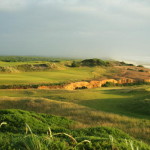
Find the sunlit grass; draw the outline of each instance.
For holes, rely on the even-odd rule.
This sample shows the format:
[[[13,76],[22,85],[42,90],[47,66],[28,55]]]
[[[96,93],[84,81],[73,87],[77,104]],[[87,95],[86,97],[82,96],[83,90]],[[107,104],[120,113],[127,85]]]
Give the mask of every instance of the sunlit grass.
[[[144,91],[145,88],[146,90],[146,86],[141,86],[141,90],[139,87],[127,87],[119,88],[121,87],[113,88],[101,88],[82,90],[76,90],[72,91],[62,90],[37,90],[33,89],[21,90],[0,90],[0,96],[7,96],[5,95],[12,97],[34,97],[52,99],[58,101],[63,101],[70,102],[86,106],[91,108],[97,110],[114,113],[122,115],[125,115],[133,117],[146,118],[150,118],[149,116],[150,112],[148,112],[148,107],[149,105],[148,100],[150,97],[150,95],[148,91]],[[139,109],[141,109],[140,103],[143,103],[144,110],[139,111]],[[137,108],[133,109],[132,108],[136,107]],[[137,105],[138,103],[139,101],[139,105]]]
[[[150,143],[149,138],[150,133],[150,129],[149,126],[150,122],[149,120],[137,119],[130,117],[109,113],[94,110],[88,107],[83,106],[69,102],[63,102],[42,98],[19,98],[1,97],[0,104],[0,109],[13,108],[18,109],[31,110],[36,112],[52,114],[62,116],[64,116],[68,118],[76,121],[79,122],[74,128],[92,127],[97,126],[104,126],[113,127],[121,129],[127,133],[128,133],[138,139],[140,139]]]
[[[0,84],[21,84],[44,83],[53,83],[64,82],[75,81],[89,79],[93,77],[92,73],[92,68],[79,68],[77,69],[58,70],[44,71],[40,72],[29,72],[11,73],[0,73]]]

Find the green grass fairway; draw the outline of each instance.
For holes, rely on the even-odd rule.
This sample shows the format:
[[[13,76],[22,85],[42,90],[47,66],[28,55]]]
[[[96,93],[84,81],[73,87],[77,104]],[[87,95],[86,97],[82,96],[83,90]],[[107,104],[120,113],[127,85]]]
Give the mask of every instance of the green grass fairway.
[[[54,70],[50,71],[34,72],[29,72],[11,73],[0,73],[0,84],[25,84],[42,83],[56,83],[61,82],[76,81],[89,79],[93,77],[92,71],[93,73],[93,68],[88,68],[84,67],[86,68],[72,68],[64,70]]]
[[[116,113],[122,115],[126,115],[131,117],[135,117],[142,118],[150,119],[150,92],[144,88],[139,89],[133,88],[126,88],[122,89],[113,89],[99,90],[99,92],[103,94],[101,97],[90,100],[85,100],[79,101],[79,104],[92,108],[98,110],[107,112]]]

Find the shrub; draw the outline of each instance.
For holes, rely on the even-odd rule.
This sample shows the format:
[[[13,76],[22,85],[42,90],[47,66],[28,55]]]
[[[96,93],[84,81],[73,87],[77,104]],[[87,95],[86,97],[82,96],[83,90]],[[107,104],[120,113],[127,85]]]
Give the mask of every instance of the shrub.
[[[106,83],[101,86],[104,87],[112,87],[116,86],[116,84],[112,82],[106,82]]]
[[[102,59],[98,59],[94,58],[96,59],[86,59],[81,62],[83,66],[92,66],[90,67],[99,66],[109,66],[109,62],[101,60]]]
[[[134,66],[134,64],[129,64],[124,62],[120,62],[119,65],[120,66]]]
[[[139,65],[136,67],[145,67],[143,65]]]
[[[79,63],[81,62],[73,61],[71,65],[71,67],[80,67],[81,64]]]
[[[145,71],[141,69],[142,70],[137,70],[140,72],[145,72]]]

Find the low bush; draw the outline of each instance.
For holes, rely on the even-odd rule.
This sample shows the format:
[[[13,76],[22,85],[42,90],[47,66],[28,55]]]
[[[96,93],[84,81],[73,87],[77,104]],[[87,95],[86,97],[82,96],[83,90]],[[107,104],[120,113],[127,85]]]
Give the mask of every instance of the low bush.
[[[76,61],[73,61],[71,65],[71,67],[80,67],[81,65],[81,63]]]
[[[109,62],[99,59],[86,59],[82,61],[81,62],[82,66],[88,66],[92,67],[97,66],[109,66]]]
[[[106,83],[101,86],[104,87],[113,87],[118,85],[112,82],[106,82]]]

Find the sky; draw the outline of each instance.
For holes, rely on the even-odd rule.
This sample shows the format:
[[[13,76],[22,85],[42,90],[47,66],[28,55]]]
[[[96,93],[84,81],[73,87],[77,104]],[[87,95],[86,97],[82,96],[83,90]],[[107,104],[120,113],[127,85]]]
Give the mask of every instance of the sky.
[[[150,60],[150,1],[146,0],[0,0],[0,55],[38,55],[45,56],[68,57],[99,58],[104,57],[108,58],[135,59],[133,58],[140,59],[140,58]]]

